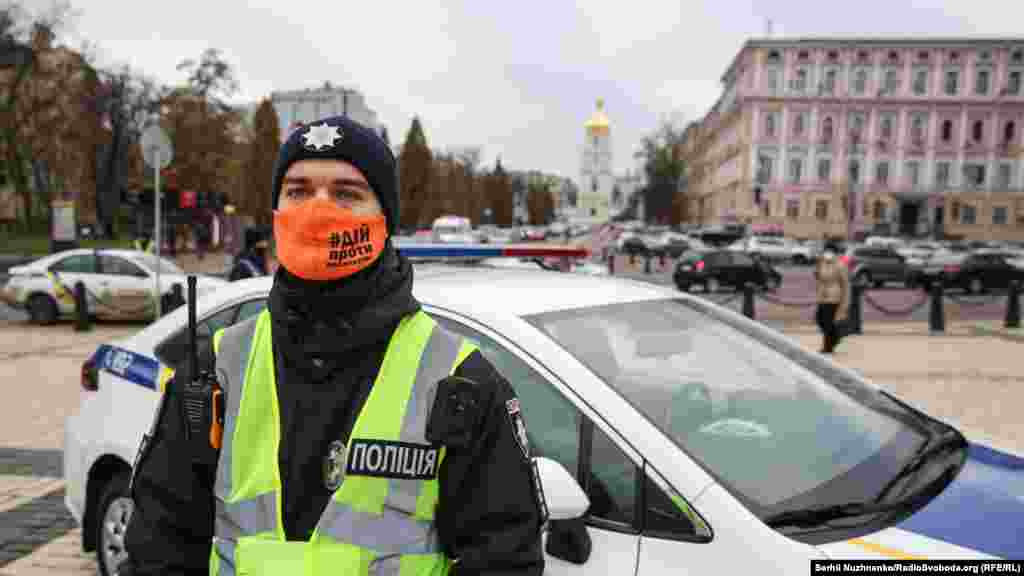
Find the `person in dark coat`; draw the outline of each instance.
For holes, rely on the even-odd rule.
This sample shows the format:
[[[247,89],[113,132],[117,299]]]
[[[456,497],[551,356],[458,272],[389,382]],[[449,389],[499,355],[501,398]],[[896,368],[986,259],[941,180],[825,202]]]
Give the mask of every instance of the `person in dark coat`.
[[[260,231],[255,228],[248,228],[245,232],[245,249],[238,257],[228,275],[229,281],[233,281],[260,276],[269,274],[267,268],[269,244]]]
[[[423,318],[420,303],[412,296],[413,268],[390,241],[399,224],[395,160],[388,146],[373,132],[344,117],[334,117],[294,131],[282,146],[274,172],[275,243],[279,265],[265,312],[222,333],[221,350],[240,340],[241,330],[270,330],[269,339],[249,350],[272,351],[272,362],[261,360],[260,378],[247,379],[241,402],[258,388],[268,369],[273,374],[278,408],[265,428],[278,427],[277,455],[260,461],[278,473],[281,533],[273,542],[309,542],[338,486],[361,474],[350,466],[346,475],[337,474],[338,443],[347,443],[366,406],[392,396],[372,395],[387,350],[404,319]],[[545,564],[540,537],[547,514],[514,388],[477,349],[455,363],[453,375],[469,382],[449,409],[428,412],[429,422],[439,417],[445,455],[436,471],[437,493],[431,528],[449,573],[457,576],[542,575]],[[152,431],[141,447],[129,489],[135,503],[127,533],[128,560],[120,566],[120,575],[153,576],[207,574],[213,554],[223,562],[222,535],[212,547],[214,534],[238,526],[224,521],[230,507],[213,489],[223,483],[221,449],[228,446],[230,423],[224,425],[224,447],[214,448],[201,435],[198,445],[187,438],[182,382],[191,381],[186,362],[169,381]],[[345,230],[346,249],[340,259],[323,247],[339,235],[334,229]],[[215,354],[211,349],[202,354],[200,366],[210,369]],[[229,377],[221,375],[222,357],[216,357],[218,379],[231,384]],[[229,406],[233,387],[224,385]],[[277,573],[303,573],[302,567]],[[401,356],[401,363],[419,361]],[[360,534],[384,534],[364,529]],[[262,440],[248,436],[247,444]]]

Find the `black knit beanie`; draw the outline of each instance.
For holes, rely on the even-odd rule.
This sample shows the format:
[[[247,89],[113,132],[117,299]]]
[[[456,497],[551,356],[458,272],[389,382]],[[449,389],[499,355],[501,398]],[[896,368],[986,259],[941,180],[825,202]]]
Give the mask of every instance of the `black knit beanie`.
[[[273,193],[272,207],[277,209],[283,179],[290,165],[297,161],[309,159],[334,159],[346,161],[359,169],[380,201],[385,216],[389,235],[393,236],[398,228],[399,204],[395,158],[389,146],[372,130],[343,116],[337,116],[322,119],[296,128],[281,146],[274,168]]]

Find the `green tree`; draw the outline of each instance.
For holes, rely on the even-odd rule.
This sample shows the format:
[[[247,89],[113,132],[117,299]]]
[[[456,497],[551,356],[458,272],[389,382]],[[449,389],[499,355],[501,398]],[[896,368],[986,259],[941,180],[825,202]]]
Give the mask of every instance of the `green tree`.
[[[433,185],[433,156],[429,147],[419,117],[414,117],[407,134],[399,156],[400,208],[400,222],[403,226],[416,227],[424,224],[425,210]]]
[[[642,139],[640,149],[635,153],[635,157],[643,160],[643,168],[646,176],[647,184],[643,191],[645,216],[648,221],[672,221],[678,218],[686,219],[686,203],[677,201],[676,197],[680,192],[681,181],[686,169],[686,164],[682,154],[682,146],[684,142],[684,131],[666,121],[660,128]]]
[[[254,113],[251,137],[248,148],[243,179],[244,184],[239,201],[241,211],[254,217],[258,224],[265,225],[272,223],[272,202],[273,168],[281,143],[278,119],[270,99],[262,99]]]

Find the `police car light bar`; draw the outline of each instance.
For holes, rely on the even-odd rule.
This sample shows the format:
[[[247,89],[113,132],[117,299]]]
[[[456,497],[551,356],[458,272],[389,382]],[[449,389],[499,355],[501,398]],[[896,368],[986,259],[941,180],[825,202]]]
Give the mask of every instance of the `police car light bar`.
[[[408,258],[451,259],[474,259],[508,257],[517,258],[573,258],[580,259],[589,257],[590,252],[584,248],[569,246],[496,245],[478,244],[411,243],[398,242],[395,247],[404,256]]]

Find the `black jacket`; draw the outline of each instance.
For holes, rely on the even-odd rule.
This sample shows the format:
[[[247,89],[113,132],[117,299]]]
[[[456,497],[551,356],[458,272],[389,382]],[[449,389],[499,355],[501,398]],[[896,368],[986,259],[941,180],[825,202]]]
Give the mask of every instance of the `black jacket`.
[[[262,255],[252,250],[248,250],[240,255],[236,259],[234,264],[229,273],[228,281],[234,281],[254,277],[258,275],[264,275],[267,273]]]
[[[328,294],[312,294],[280,267],[268,305],[271,315],[282,437],[278,460],[282,476],[283,523],[288,540],[308,540],[331,494],[323,482],[323,461],[332,440],[346,441],[381,364],[388,341],[400,318],[420,308],[411,295],[411,267],[389,249],[374,270],[361,272],[347,287]],[[456,374],[478,383],[479,426],[466,446],[449,446],[439,473],[439,504],[435,516],[440,540],[447,556],[459,559],[452,572],[457,575],[542,574],[544,565],[540,536],[542,513],[529,462],[524,457],[505,403],[515,397],[511,386],[478,351],[473,353],[458,367]],[[190,464],[194,449],[185,444],[177,384],[173,378],[167,386],[165,405],[155,437],[139,461],[134,480],[135,507],[126,538],[130,559],[121,574],[152,575],[207,574],[213,528],[213,485],[216,465]],[[368,303],[357,293],[385,293]],[[213,448],[205,459],[215,463]],[[208,351],[202,362],[208,365],[212,356]]]

